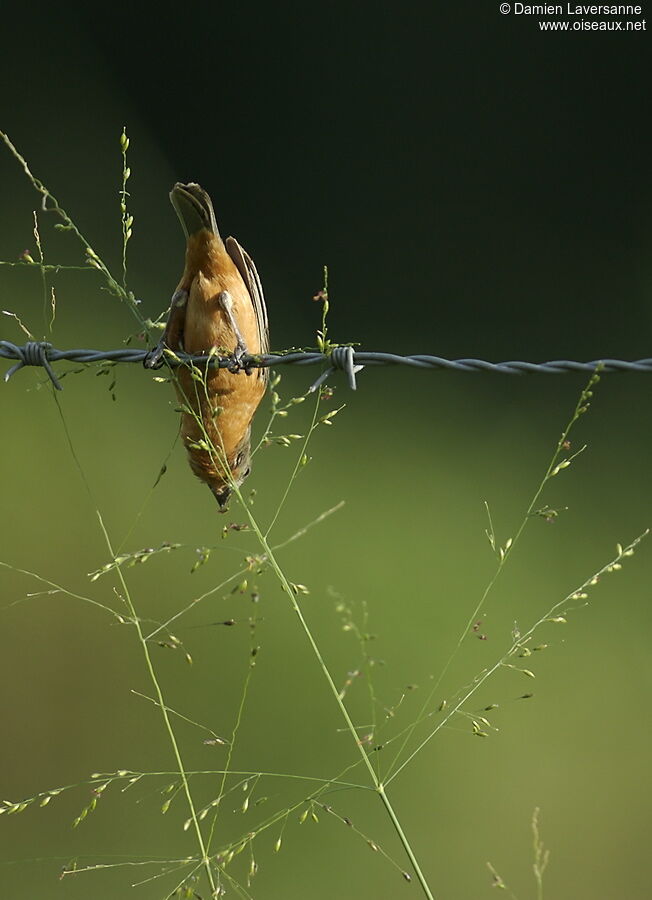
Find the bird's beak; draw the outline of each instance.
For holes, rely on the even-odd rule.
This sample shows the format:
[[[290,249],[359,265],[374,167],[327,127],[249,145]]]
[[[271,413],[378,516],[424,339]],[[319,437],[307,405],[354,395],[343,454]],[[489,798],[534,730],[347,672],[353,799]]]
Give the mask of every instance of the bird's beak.
[[[225,513],[227,510],[227,505],[232,492],[231,488],[227,486],[221,491],[217,491],[213,490],[213,493],[220,507],[220,512]]]

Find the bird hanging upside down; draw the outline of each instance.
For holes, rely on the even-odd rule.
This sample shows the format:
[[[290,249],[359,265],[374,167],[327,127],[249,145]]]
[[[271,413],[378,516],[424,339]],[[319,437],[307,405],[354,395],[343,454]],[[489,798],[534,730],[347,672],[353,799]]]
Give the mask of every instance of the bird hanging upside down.
[[[191,354],[206,354],[215,349],[221,355],[232,354],[236,364],[247,354],[266,354],[269,348],[268,320],[261,284],[253,261],[232,236],[223,241],[219,233],[211,198],[199,185],[176,183],[169,196],[183,227],[187,241],[184,273],[172,298],[167,323],[159,344],[145,359],[145,367],[154,368],[160,365],[166,348]],[[198,381],[186,366],[178,366],[176,372],[175,388],[180,402],[193,411],[182,413],[181,431],[192,471],[208,485],[224,512],[234,485],[240,485],[250,470],[250,436],[252,419],[266,388],[268,371],[261,366],[248,375],[210,366]]]

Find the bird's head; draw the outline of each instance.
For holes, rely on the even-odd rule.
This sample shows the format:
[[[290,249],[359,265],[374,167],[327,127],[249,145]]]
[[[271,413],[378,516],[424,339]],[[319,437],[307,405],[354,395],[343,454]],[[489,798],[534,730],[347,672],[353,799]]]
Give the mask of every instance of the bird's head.
[[[247,434],[229,461],[230,477],[219,484],[211,484],[211,489],[220,507],[220,512],[226,512],[228,507],[228,501],[235,487],[240,487],[250,473],[251,467],[251,457],[250,434]]]

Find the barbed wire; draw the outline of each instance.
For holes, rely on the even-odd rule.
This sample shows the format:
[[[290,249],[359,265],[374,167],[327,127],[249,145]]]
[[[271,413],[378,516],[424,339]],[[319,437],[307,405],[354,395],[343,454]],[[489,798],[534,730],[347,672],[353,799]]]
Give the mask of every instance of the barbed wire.
[[[565,374],[575,372],[592,372],[599,368],[604,372],[652,372],[652,358],[629,361],[606,358],[584,362],[559,360],[537,363],[516,360],[494,363],[474,358],[450,359],[425,354],[401,355],[388,352],[356,350],[351,346],[335,346],[327,352],[298,350],[260,355],[245,355],[238,359],[233,356],[191,355],[179,352],[165,352],[165,363],[170,366],[207,364],[235,372],[251,373],[252,369],[284,365],[326,365],[326,369],[310,387],[313,391],[335,372],[342,371],[347,375],[350,388],[356,390],[356,374],[366,366],[406,365],[415,368],[473,373],[484,372],[514,375],[539,373],[548,374]],[[112,350],[70,349],[60,351],[47,342],[30,341],[21,346],[8,341],[0,341],[0,356],[17,362],[3,375],[6,382],[24,366],[43,366],[55,388],[60,391],[62,387],[50,363],[62,360],[82,363],[107,362],[143,363],[151,351],[140,349],[124,348]]]

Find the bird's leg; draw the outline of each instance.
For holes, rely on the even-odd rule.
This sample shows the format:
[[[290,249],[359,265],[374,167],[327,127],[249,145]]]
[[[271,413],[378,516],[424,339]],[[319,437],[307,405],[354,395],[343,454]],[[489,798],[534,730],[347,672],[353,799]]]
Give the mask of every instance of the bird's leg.
[[[181,289],[174,292],[171,302],[167,322],[161,338],[155,348],[148,353],[143,361],[143,365],[147,368],[154,369],[160,368],[163,363],[163,355],[166,347],[175,350],[181,347],[188,295],[188,291]]]
[[[223,291],[218,295],[217,299],[236,338],[236,345],[233,354],[234,365],[238,368],[241,366],[242,360],[248,351],[245,341],[239,328],[233,312],[233,301],[228,291]]]

